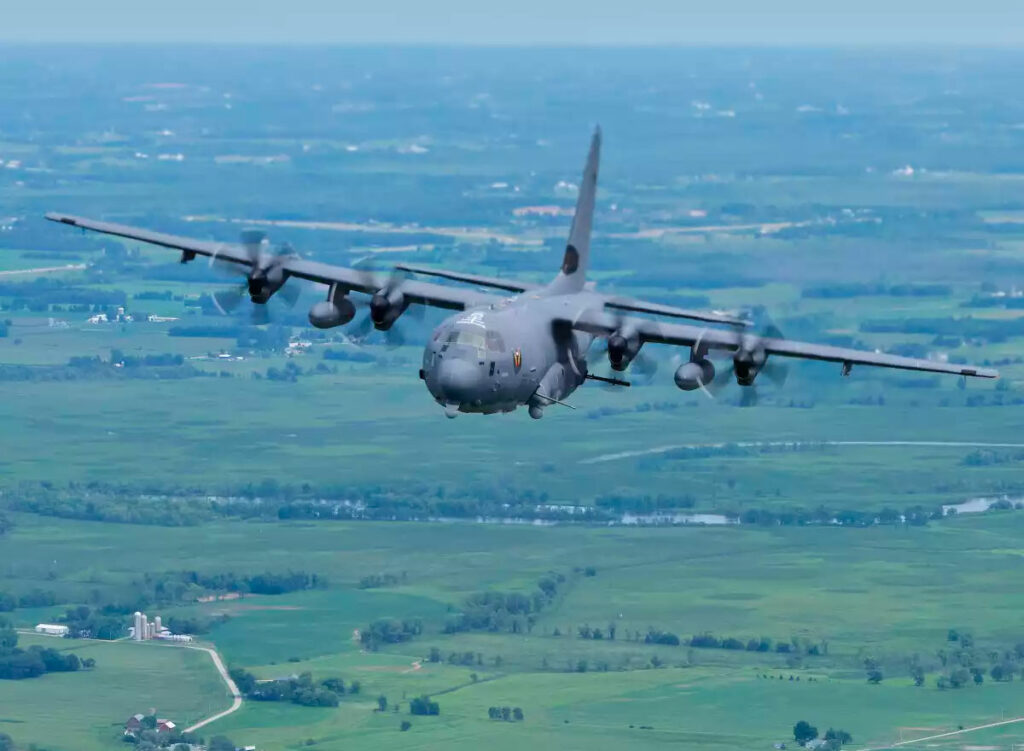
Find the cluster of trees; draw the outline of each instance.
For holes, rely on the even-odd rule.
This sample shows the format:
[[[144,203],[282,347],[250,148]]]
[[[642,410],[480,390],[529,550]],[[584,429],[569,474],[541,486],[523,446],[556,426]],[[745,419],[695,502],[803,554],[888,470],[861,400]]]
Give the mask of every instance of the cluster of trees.
[[[611,641],[615,640],[617,632],[617,626],[613,623],[609,623],[605,631],[598,627],[592,627],[588,624],[577,627],[577,633],[579,639],[602,640],[606,638]]]
[[[180,354],[168,353],[147,355],[140,357],[127,355],[120,349],[112,349],[110,363],[119,364],[125,368],[154,367],[176,367],[184,364],[184,357]]]
[[[368,363],[375,362],[378,358],[374,355],[364,350],[335,349],[327,348],[323,350],[322,359],[330,361]]]
[[[51,672],[75,672],[81,669],[90,669],[95,667],[95,660],[91,658],[81,659],[73,653],[63,653],[55,649],[38,646],[34,646],[24,649],[18,648],[18,634],[7,620],[0,620],[0,679],[17,680],[37,677]]]
[[[59,381],[120,378],[139,379],[178,379],[208,376],[208,374],[187,363],[182,356],[168,353],[141,357],[127,356],[115,348],[109,360],[96,356],[71,356],[66,365],[3,365],[0,369],[0,381]]]
[[[801,294],[802,298],[821,299],[845,299],[863,296],[928,297],[949,297],[952,293],[951,286],[943,284],[900,284],[888,285],[883,283],[855,282],[845,282],[810,286],[803,288]]]
[[[84,605],[80,605],[68,609],[64,615],[59,618],[60,622],[68,626],[70,636],[80,638],[92,638],[106,640],[114,640],[119,638],[124,634],[125,628],[123,614],[116,614],[116,609],[108,607],[98,611]]]
[[[501,707],[489,707],[488,712],[489,719],[494,720],[498,720],[508,722],[519,722],[524,720],[524,715],[522,709],[518,707],[511,708],[507,706]]]
[[[481,666],[485,663],[483,653],[470,651],[458,652],[452,651],[448,655],[445,661],[449,664],[453,665],[470,666]],[[428,654],[427,660],[431,663],[439,663],[443,661],[443,657],[439,648],[435,647],[431,647]],[[503,661],[502,656],[496,656],[491,660],[496,667],[500,667]],[[471,676],[474,681],[478,678],[474,672]]]
[[[956,629],[950,629],[947,637],[948,647],[938,650],[937,655],[942,668],[935,679],[935,687],[941,690],[956,689],[983,684],[987,676],[995,682],[1012,682],[1019,671],[1024,678],[1024,643],[1018,643],[1011,649],[982,649],[976,646],[973,635]],[[919,656],[915,654],[909,661],[910,674],[916,686],[923,687],[926,681],[926,672]]]
[[[641,514],[647,514],[693,508],[696,500],[693,496],[687,495],[678,496],[661,494],[653,496],[647,494],[638,495],[619,493],[599,495],[594,502],[597,508],[614,512],[618,514],[626,513]]]
[[[167,332],[168,336],[190,338],[217,338],[236,339],[240,337],[242,329],[240,325],[220,324],[198,324],[194,325],[178,325],[170,327]]]
[[[128,613],[144,609],[154,604],[191,603],[204,596],[228,593],[266,595],[279,595],[292,592],[326,588],[329,581],[320,574],[299,570],[291,570],[283,572],[265,572],[254,574],[240,574],[233,572],[200,572],[192,570],[173,572],[147,573],[139,580],[133,581],[132,586],[137,595],[131,602],[111,604],[105,608],[111,612]],[[186,633],[201,633],[189,629]]]
[[[310,673],[303,673],[296,677],[260,682],[249,672],[240,668],[233,668],[228,672],[240,691],[246,698],[257,701],[280,702],[288,702],[304,706],[337,707],[341,696],[347,694],[360,694],[361,687],[358,681],[353,681],[347,686],[341,678],[327,678],[315,683]]]
[[[531,631],[538,613],[556,599],[560,588],[567,579],[562,573],[552,572],[538,579],[535,591],[529,595],[516,592],[482,592],[471,595],[463,602],[460,612],[447,620],[444,629],[445,633],[454,633],[468,631],[480,631],[522,633]]]
[[[46,607],[51,606],[57,603],[57,597],[54,592],[43,590],[37,588],[18,596],[4,592],[0,592],[0,612],[9,612],[19,608],[27,608]]]
[[[410,700],[410,713],[414,715],[439,715],[440,711],[439,704],[428,697],[424,695]]]
[[[400,620],[393,618],[387,618],[374,621],[366,628],[360,631],[360,642],[366,649],[377,650],[384,644],[394,644],[408,641],[423,633],[423,627],[422,620],[418,618]]]
[[[966,455],[960,462],[965,466],[987,466],[1024,461],[1024,452],[998,452],[990,450],[975,450]]]
[[[60,518],[171,527],[192,526],[221,517],[244,518],[267,515],[267,510],[257,503],[237,503],[212,501],[203,495],[201,489],[194,489],[185,496],[152,496],[143,488],[127,488],[103,485],[80,486],[72,482],[65,490],[46,485],[22,486],[9,502],[13,510]],[[160,502],[139,502],[139,495],[150,496],[149,500]],[[1,372],[5,366],[0,366],[0,380],[4,379]]]
[[[203,573],[195,571],[184,571],[158,575],[147,574],[144,578],[144,582],[151,587],[159,600],[159,595],[177,591],[177,584],[197,587],[209,592],[235,592],[268,595],[278,595],[291,592],[327,587],[327,580],[319,574],[299,570],[281,573],[267,572],[249,575],[230,572],[212,573]]]
[[[1024,319],[1019,318],[999,319],[974,318],[970,316],[959,318],[916,318],[869,320],[860,324],[860,331],[872,333],[895,333],[940,335],[946,337],[958,337],[964,339],[980,339],[992,342],[1001,342],[1010,338],[1024,335]]]
[[[764,653],[795,654],[815,656],[828,654],[828,642],[814,642],[801,637],[794,637],[788,641],[774,641],[767,637],[743,639],[732,636],[719,637],[710,632],[695,634],[688,638],[682,638],[670,631],[650,627],[646,633],[626,631],[626,639],[652,645],[681,646],[704,649],[721,649]],[[580,632],[581,638],[603,638],[603,633],[600,637],[593,634],[595,630],[584,627],[585,631]],[[608,633],[611,640],[615,638],[614,625],[609,625]]]
[[[820,506],[816,509],[790,508],[780,510],[752,508],[740,512],[737,517],[741,524],[754,524],[762,526],[797,526],[830,525],[861,527],[884,526],[905,524],[915,526],[922,526],[933,520],[941,519],[943,515],[942,506],[930,507],[915,505],[906,508],[902,511],[889,507],[877,511],[848,509],[833,511]]]
[[[370,589],[394,586],[403,583],[407,580],[407,574],[403,571],[400,577],[389,573],[368,575],[361,578],[358,584],[358,588],[363,589]]]
[[[853,739],[852,735],[845,730],[829,728],[824,737],[825,743],[819,747],[825,751],[838,751],[843,745],[851,743]],[[794,725],[793,732],[794,739],[800,746],[804,746],[809,742],[819,737],[818,729],[802,719]]]
[[[123,291],[84,286],[54,277],[39,277],[29,282],[0,282],[0,297],[9,300],[1,308],[13,311],[23,310],[42,313],[54,309],[68,308],[78,312],[106,311],[112,308],[125,305],[127,298]]]

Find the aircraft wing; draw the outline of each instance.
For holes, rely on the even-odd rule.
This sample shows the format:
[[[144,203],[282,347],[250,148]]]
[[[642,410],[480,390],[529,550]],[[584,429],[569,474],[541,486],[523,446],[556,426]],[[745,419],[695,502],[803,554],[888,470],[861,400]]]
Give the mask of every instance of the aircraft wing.
[[[91,231],[125,238],[182,251],[184,260],[190,260],[189,256],[201,255],[252,267],[252,260],[244,247],[238,244],[209,241],[162,233],[120,224],[99,221],[52,212],[45,215],[48,220]],[[307,260],[296,255],[284,257],[281,262],[287,275],[327,285],[334,285],[372,295],[387,284],[387,276],[360,270]],[[455,310],[492,303],[501,298],[473,290],[403,279],[400,290],[409,302]]]
[[[621,296],[607,296],[604,301],[606,308],[624,311],[646,313],[669,317],[729,324],[743,326],[748,325],[748,321],[723,313],[698,311],[649,302],[634,298]],[[416,274],[431,276],[519,293],[541,289],[543,285],[494,277],[402,264],[397,264],[394,268]]]
[[[743,326],[750,325],[748,321],[723,313],[698,311],[660,304],[627,297],[609,296],[605,301],[605,307],[617,310],[646,313],[662,316]]]
[[[290,276],[329,285],[334,285],[372,295],[388,283],[387,275],[371,274],[364,271],[296,258],[285,263],[285,268]],[[447,286],[413,280],[401,280],[400,289],[407,301],[435,307],[456,310],[497,302],[502,297],[487,294],[471,289]]]
[[[951,374],[984,378],[998,378],[998,372],[993,369],[905,357],[878,352],[858,350],[770,337],[759,337],[739,330],[703,327],[683,324],[669,323],[635,317],[624,318],[599,311],[585,311],[571,320],[562,321],[577,330],[605,338],[624,326],[632,327],[643,342],[691,347],[697,344],[713,349],[734,353],[745,347],[760,346],[769,355],[842,363],[845,367],[857,364],[898,369]]]
[[[535,284],[513,280],[507,280],[496,277],[485,276],[403,264],[396,264],[395,268],[417,274],[442,278],[473,284],[480,286],[500,289],[516,293],[520,293],[537,289],[543,286]]]
[[[201,240],[152,231],[120,224],[98,221],[76,216],[50,212],[44,216],[48,220],[91,231],[140,241],[159,246],[180,250],[186,253],[211,257],[233,262],[243,265],[251,265],[249,256],[241,246],[237,244]]]

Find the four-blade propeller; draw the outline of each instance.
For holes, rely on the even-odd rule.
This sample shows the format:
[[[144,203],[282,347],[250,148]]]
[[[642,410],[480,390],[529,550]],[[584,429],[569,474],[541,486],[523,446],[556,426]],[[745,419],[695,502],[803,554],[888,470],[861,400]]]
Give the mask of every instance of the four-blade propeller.
[[[287,243],[274,249],[270,246],[264,232],[257,230],[245,230],[241,235],[240,245],[244,250],[248,261],[245,265],[215,253],[210,256],[209,266],[222,274],[234,277],[241,275],[243,280],[226,289],[215,292],[211,295],[212,304],[222,315],[230,315],[236,312],[247,298],[252,303],[250,315],[253,325],[267,324],[270,319],[267,303],[272,299],[278,300],[288,309],[294,308],[301,294],[301,288],[286,285],[287,277],[283,261],[296,256],[295,252]]]

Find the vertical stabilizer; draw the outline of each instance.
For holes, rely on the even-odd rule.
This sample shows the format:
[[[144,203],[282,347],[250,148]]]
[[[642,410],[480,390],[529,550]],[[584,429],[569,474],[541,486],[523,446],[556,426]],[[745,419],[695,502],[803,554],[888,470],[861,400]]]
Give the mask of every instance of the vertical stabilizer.
[[[548,288],[552,294],[565,294],[581,291],[584,287],[589,260],[590,244],[596,194],[602,135],[598,126],[593,135],[579,190],[576,208],[560,272]]]

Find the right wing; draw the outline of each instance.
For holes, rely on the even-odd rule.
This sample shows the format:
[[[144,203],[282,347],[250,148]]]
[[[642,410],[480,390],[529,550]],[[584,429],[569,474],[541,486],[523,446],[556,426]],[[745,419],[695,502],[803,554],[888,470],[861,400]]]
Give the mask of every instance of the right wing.
[[[48,220],[91,231],[135,240],[181,251],[183,260],[190,260],[198,255],[234,263],[252,269],[253,261],[246,249],[239,244],[208,241],[151,231],[146,229],[51,212],[45,215]],[[281,257],[279,262],[287,275],[327,285],[336,285],[346,290],[354,290],[371,295],[388,285],[387,277],[373,274],[365,271],[307,260],[293,255]],[[455,310],[494,303],[501,298],[472,290],[404,279],[401,283],[401,292],[409,302]]]
[[[626,324],[645,342],[691,347],[695,345],[734,353],[747,346],[763,347],[765,354],[840,363],[847,367],[857,364],[898,369],[951,374],[984,378],[998,378],[998,371],[986,368],[905,357],[879,352],[872,352],[797,341],[774,337],[757,337],[739,330],[712,328],[673,323],[667,323],[639,317],[624,318],[598,311],[584,311],[572,320],[563,321],[576,329],[605,339]]]
[[[480,286],[494,288],[516,293],[520,293],[540,289],[541,285],[518,281],[512,281],[499,278],[430,268],[397,263],[394,268],[416,274],[438,277],[473,284]]]
[[[649,302],[635,298],[611,296],[604,300],[605,307],[623,311],[647,313],[662,316],[743,326],[750,325],[747,320],[735,317],[724,313],[708,312],[679,308],[672,306]]]

